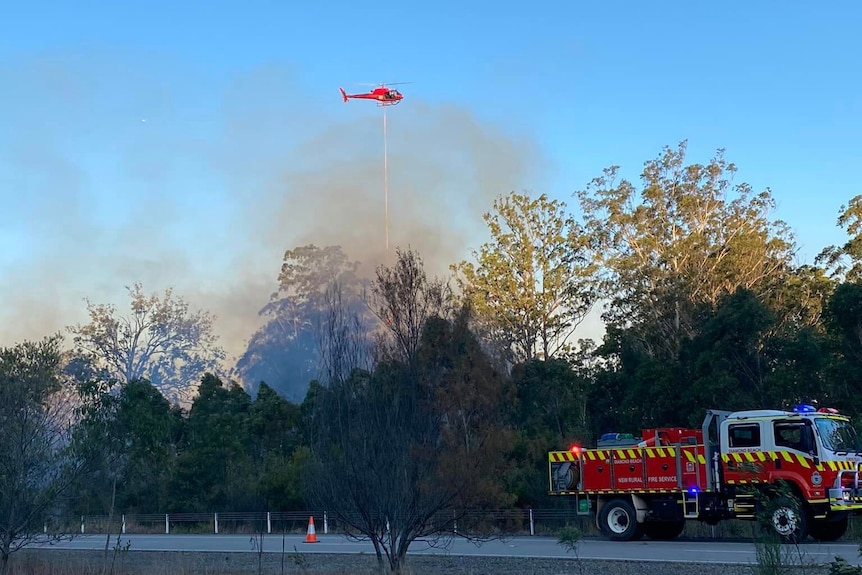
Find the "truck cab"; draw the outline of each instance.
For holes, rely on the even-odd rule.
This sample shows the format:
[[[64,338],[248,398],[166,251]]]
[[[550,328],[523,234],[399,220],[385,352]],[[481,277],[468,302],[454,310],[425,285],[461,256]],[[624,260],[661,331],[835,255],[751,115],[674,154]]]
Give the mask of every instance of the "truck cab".
[[[858,471],[862,462],[862,445],[848,417],[839,414],[833,409],[801,405],[791,411],[759,410],[734,412],[721,422],[720,447],[722,466],[722,482],[731,485],[786,482],[791,485],[797,496],[809,504],[814,518],[822,518],[838,512],[862,509],[862,499],[859,494]]]

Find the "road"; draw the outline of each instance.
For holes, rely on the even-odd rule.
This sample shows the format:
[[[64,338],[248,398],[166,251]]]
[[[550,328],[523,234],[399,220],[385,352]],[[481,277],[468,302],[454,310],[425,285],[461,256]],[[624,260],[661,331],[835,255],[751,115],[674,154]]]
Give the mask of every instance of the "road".
[[[750,543],[720,541],[680,540],[668,542],[644,540],[623,543],[594,539],[583,539],[579,545],[578,554],[581,559],[678,562],[693,563],[756,564],[755,546]],[[520,557],[535,558],[559,558],[572,556],[552,538],[519,536],[476,544],[462,539],[455,539],[447,546],[430,547],[426,541],[416,541],[410,548],[409,554],[444,554],[460,556]],[[131,551],[249,552],[256,549],[253,535],[134,535],[123,535],[123,545],[129,541]],[[318,535],[318,543],[305,543],[302,535],[288,535],[284,537],[284,550],[288,552],[337,554],[374,553],[370,542],[352,540],[340,535]],[[854,565],[860,563],[858,543],[842,543],[822,544],[810,542],[799,546],[804,563],[827,564],[839,555]],[[71,540],[56,542],[50,545],[32,545],[57,549],[105,549],[105,535],[79,535]],[[263,546],[264,552],[281,553],[283,541],[280,533],[264,536]],[[783,546],[790,552],[800,561],[795,546]],[[116,541],[115,535],[110,542],[112,547]]]

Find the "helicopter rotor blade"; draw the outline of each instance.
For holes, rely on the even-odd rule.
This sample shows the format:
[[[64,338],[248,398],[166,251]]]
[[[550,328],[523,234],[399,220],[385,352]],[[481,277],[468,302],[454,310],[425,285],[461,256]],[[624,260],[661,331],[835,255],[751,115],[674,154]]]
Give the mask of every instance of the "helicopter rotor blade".
[[[393,82],[391,83],[387,82],[379,83],[361,82],[356,85],[370,86],[381,87],[386,86],[390,86],[407,84],[411,84],[414,82]]]

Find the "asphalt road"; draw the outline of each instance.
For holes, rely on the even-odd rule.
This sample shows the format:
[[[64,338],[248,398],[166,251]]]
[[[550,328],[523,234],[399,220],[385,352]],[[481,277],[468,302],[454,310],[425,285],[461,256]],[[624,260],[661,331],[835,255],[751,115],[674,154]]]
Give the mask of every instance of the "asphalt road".
[[[717,541],[681,540],[668,542],[644,540],[633,542],[613,542],[597,539],[584,539],[579,544],[578,555],[581,559],[677,562],[695,563],[748,564],[756,563],[755,547],[752,543]],[[428,541],[417,541],[410,547],[409,554],[438,554],[464,556],[548,558],[572,557],[555,539],[547,537],[518,537],[476,543],[461,539],[450,540],[448,546],[440,542],[433,546]],[[256,550],[256,537],[248,535],[134,535],[123,535],[123,544],[130,542],[130,551],[250,552]],[[273,534],[264,536],[263,552],[280,553],[283,545],[286,552],[339,554],[362,553],[374,553],[373,546],[367,541],[355,541],[340,535],[317,535],[318,543],[305,543],[303,536]],[[827,564],[838,556],[845,557],[852,565],[862,563],[857,543],[841,543],[823,544],[809,542],[796,547],[784,546],[792,561],[805,563]],[[78,535],[72,539],[51,544],[30,546],[80,550],[105,549],[105,535]],[[112,548],[116,541],[115,534],[111,540]]]

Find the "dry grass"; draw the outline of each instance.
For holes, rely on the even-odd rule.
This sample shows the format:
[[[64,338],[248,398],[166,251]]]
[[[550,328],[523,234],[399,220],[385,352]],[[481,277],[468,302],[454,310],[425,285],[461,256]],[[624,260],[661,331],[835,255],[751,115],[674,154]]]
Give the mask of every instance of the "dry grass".
[[[254,552],[239,552],[223,553],[132,551],[109,552],[106,560],[103,551],[63,550],[38,549],[20,551],[12,556],[8,575],[237,575],[241,574],[280,575],[369,575],[378,573],[375,558],[367,554],[355,555],[326,556],[318,554],[303,554],[294,552],[258,554]]]

